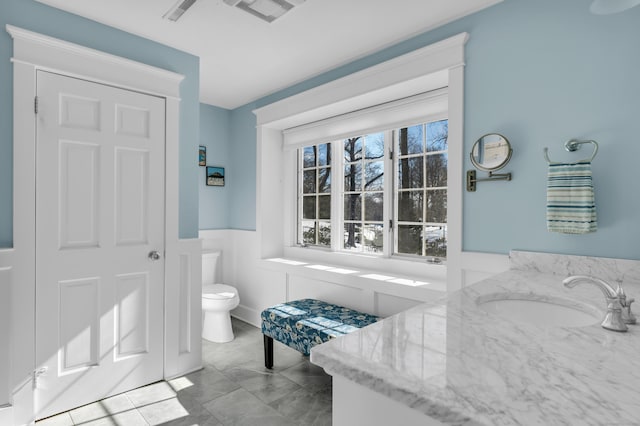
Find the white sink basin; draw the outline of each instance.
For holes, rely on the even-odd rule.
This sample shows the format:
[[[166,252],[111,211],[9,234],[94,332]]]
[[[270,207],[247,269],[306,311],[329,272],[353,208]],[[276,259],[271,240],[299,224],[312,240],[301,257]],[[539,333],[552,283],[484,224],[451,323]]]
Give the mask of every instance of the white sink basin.
[[[492,294],[483,296],[477,299],[477,306],[486,312],[500,316],[509,321],[534,324],[545,327],[553,326],[562,327],[577,327],[593,325],[602,321],[603,315],[595,308],[565,299],[527,294]]]

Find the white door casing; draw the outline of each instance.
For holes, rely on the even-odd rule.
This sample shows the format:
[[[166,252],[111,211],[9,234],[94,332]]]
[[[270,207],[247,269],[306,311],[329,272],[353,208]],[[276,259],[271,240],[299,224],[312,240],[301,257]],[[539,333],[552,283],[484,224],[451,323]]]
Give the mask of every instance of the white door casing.
[[[36,131],[34,109],[34,98],[36,94],[36,73],[41,69],[162,97],[166,100],[165,202],[164,206],[165,218],[164,230],[165,240],[164,369],[164,378],[176,377],[198,368],[201,364],[200,341],[200,323],[199,270],[199,240],[178,240],[179,124],[181,83],[184,79],[183,75],[8,25],[6,29],[13,39],[13,147],[14,263],[11,288],[10,337],[9,347],[11,367],[9,381],[13,425],[33,424],[34,418],[33,374],[35,367],[35,297],[36,149]],[[184,289],[191,290],[190,298],[181,302]],[[179,327],[187,320],[186,327]]]
[[[38,378],[35,389],[36,418],[41,418],[159,380],[163,377],[164,201],[165,99],[47,72],[39,71],[37,75],[38,111],[37,115],[36,214],[36,369],[47,369]],[[152,250],[161,254],[157,261],[147,257]]]

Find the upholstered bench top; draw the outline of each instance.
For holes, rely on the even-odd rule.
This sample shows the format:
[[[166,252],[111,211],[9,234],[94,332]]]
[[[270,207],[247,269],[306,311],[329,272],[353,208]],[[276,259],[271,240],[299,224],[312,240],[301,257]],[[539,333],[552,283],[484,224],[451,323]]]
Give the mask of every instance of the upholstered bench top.
[[[303,353],[309,355],[311,348],[316,345],[346,334],[376,322],[381,318],[329,303],[313,299],[303,299],[280,304],[267,308],[261,313],[262,325],[262,333]]]

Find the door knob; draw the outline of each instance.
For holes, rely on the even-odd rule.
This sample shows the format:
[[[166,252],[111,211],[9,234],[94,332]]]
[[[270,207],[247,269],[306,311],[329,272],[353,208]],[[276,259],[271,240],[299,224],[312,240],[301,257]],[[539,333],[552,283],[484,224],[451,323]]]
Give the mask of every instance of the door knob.
[[[159,252],[154,250],[154,251],[149,252],[148,257],[150,260],[155,261],[159,260],[161,257],[160,253]]]

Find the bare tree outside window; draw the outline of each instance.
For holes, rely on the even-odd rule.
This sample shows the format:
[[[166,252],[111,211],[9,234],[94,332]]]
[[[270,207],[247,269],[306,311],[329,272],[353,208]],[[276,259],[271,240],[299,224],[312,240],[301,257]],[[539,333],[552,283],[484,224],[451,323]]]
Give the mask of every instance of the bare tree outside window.
[[[383,248],[383,224],[384,198],[383,188],[384,184],[384,158],[385,146],[383,133],[378,133],[350,138],[343,140],[344,152],[344,242],[343,249],[352,251],[381,252]]]
[[[302,217],[301,226],[302,242],[306,244],[324,246],[331,246],[331,143],[303,147],[301,160],[302,166],[302,177],[301,181],[302,193]]]
[[[442,259],[447,257],[447,179],[448,157],[448,119],[400,128],[390,131],[355,136],[331,143],[319,144],[305,147],[299,150],[299,188],[298,231],[299,241],[305,244],[328,247],[349,252],[380,254],[397,254]],[[393,202],[393,219],[389,227],[384,223],[386,203]],[[332,200],[332,178],[342,180],[340,192],[336,187],[333,192],[342,194]],[[393,245],[385,249],[384,239],[386,231],[391,232]],[[336,209],[342,209],[341,220],[331,215]],[[393,160],[386,156],[395,142]],[[385,195],[385,178],[394,182],[387,186]],[[332,241],[332,230],[334,236],[341,235],[338,241]],[[385,173],[385,164],[393,171]],[[332,165],[332,155],[339,160]],[[334,165],[339,168],[336,175]]]
[[[446,257],[447,177],[448,120],[439,121],[398,129],[397,164],[397,207],[396,222],[397,242],[396,253],[442,258]]]

